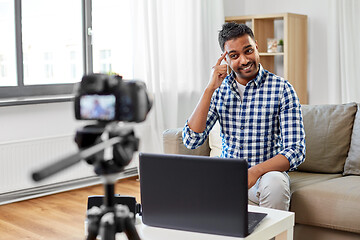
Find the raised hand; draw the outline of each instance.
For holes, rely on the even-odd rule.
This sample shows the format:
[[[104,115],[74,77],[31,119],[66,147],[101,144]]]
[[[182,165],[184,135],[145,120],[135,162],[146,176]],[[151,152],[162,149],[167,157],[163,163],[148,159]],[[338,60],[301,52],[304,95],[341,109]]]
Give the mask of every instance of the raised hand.
[[[211,77],[207,86],[204,91],[203,95],[202,95],[198,104],[188,120],[188,126],[195,132],[200,133],[204,131],[206,127],[206,122],[212,95],[216,89],[220,86],[222,82],[225,78],[227,74],[227,65],[225,64],[221,65],[221,63],[225,58],[228,52],[224,52],[218,60],[216,64],[212,69]]]
[[[218,60],[216,64],[212,69],[210,80],[208,84],[208,88],[209,88],[212,90],[214,90],[218,88],[227,75],[227,64],[221,64],[223,60],[224,60],[227,54],[227,52],[225,51]]]

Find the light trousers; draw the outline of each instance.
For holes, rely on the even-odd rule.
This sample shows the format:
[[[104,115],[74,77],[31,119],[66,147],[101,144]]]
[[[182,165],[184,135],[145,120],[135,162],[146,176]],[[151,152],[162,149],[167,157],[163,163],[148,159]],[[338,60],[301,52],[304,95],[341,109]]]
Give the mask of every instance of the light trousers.
[[[271,208],[288,211],[289,209],[291,192],[290,191],[290,178],[286,172],[273,171],[265,174],[258,179],[256,183],[253,187],[249,189],[248,193],[248,197],[251,202],[263,207]]]

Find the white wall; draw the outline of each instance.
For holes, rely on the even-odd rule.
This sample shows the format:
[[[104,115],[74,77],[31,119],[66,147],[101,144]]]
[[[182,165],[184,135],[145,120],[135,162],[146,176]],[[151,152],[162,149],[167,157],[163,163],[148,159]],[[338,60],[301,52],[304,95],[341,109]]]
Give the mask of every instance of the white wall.
[[[73,106],[72,102],[66,102],[62,103],[39,104],[3,107],[0,107],[0,127],[1,125],[0,143],[14,141],[26,140],[73,134],[75,133],[76,128],[80,126],[80,122],[75,121],[73,113]]]
[[[325,104],[331,102],[328,100],[332,97],[328,95],[328,65],[327,56],[328,48],[327,33],[328,23],[328,10],[330,1],[326,0],[319,0],[315,1],[311,0],[305,0],[301,1],[295,0],[274,0],[270,1],[266,0],[224,0],[224,6],[225,16],[236,16],[261,14],[282,13],[287,12],[308,15],[308,82],[309,104]]]

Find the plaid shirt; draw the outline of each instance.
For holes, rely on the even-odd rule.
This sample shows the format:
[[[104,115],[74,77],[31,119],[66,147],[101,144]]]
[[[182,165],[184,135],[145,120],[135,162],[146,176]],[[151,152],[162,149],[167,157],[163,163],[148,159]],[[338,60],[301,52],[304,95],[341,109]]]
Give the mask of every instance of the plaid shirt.
[[[221,157],[228,158],[236,158],[247,159],[250,167],[263,162],[273,157],[278,154],[284,155],[290,162],[290,171],[295,169],[305,160],[305,134],[302,117],[301,106],[295,91],[288,81],[269,72],[260,65],[260,69],[256,78],[248,82],[245,89],[242,102],[241,100],[233,73],[227,76],[220,87],[213,94],[207,118],[206,129],[201,133],[196,133],[190,129],[187,122],[183,130],[183,141],[186,147],[193,149],[203,144],[212,128],[217,120],[220,122],[222,143],[222,152]]]

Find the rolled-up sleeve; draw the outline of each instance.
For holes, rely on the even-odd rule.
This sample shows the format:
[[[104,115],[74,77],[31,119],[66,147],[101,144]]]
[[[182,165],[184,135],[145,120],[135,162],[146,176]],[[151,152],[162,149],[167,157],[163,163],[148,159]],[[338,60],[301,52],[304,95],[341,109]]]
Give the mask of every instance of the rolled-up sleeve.
[[[188,121],[187,121],[183,129],[182,134],[183,142],[186,147],[190,149],[194,149],[203,144],[207,137],[206,130],[205,131],[201,133],[197,133],[192,130],[191,129],[188,124]]]
[[[290,171],[295,170],[300,164],[304,162],[305,158],[306,147],[305,142],[305,133],[302,114],[301,107],[299,100],[294,89],[290,84],[286,84],[283,94],[284,94],[282,99],[279,119],[280,121],[281,133],[283,148],[284,149],[278,153],[285,156],[288,160],[290,164]]]

